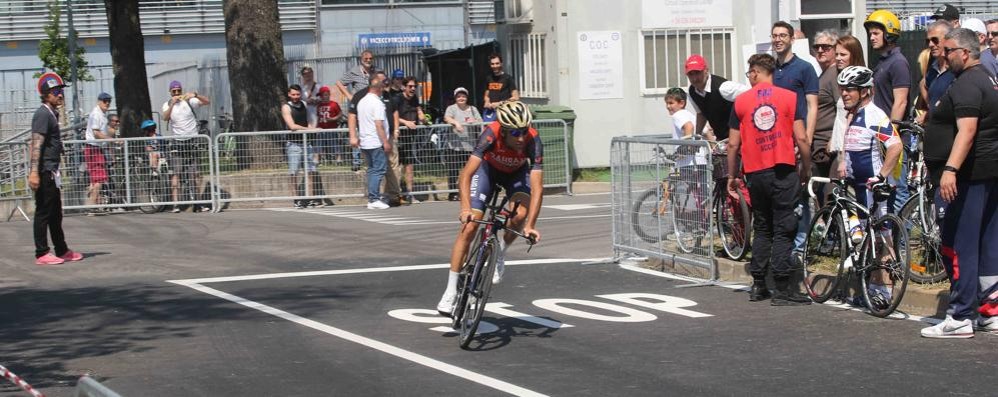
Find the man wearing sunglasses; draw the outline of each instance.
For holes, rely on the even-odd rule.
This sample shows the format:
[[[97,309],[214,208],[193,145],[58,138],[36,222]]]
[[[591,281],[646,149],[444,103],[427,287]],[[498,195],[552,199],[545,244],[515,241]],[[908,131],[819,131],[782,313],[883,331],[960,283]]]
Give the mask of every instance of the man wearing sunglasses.
[[[199,123],[194,109],[211,103],[208,98],[195,92],[184,93],[182,85],[179,81],[174,80],[169,84],[170,99],[162,105],[162,119],[169,122],[169,131],[178,138],[170,143],[173,154],[169,157],[171,167],[174,172],[171,179],[172,195],[173,201],[180,201],[180,175],[184,174],[191,178],[187,181],[195,186],[200,186],[199,159],[201,155],[200,150],[191,138],[199,133]],[[174,207],[172,213],[180,213],[179,207]],[[193,206],[195,212],[206,208]]]
[[[68,261],[78,261],[83,259],[83,255],[69,249],[66,243],[62,225],[61,177],[59,168],[63,147],[59,125],[59,107],[64,104],[63,81],[60,76],[54,73],[46,73],[38,80],[38,90],[43,105],[34,113],[32,120],[30,147],[30,169],[28,179],[29,186],[35,193],[35,214],[33,224],[33,232],[35,247],[36,265],[58,265]],[[52,253],[48,244],[50,234],[56,252]]]
[[[392,135],[397,139],[399,169],[395,169],[395,175],[401,179],[403,172],[405,177],[406,187],[402,193],[408,203],[419,203],[410,193],[415,189],[413,185],[414,181],[414,165],[415,155],[413,148],[416,139],[417,127],[424,119],[424,113],[416,93],[417,84],[415,77],[409,76],[402,80],[402,93],[392,98],[392,108],[394,130]]]
[[[103,92],[97,96],[98,102],[89,115],[85,132],[84,159],[89,177],[88,195],[86,205],[97,205],[98,198],[103,184],[108,181],[108,174],[106,166],[106,161],[103,150],[106,145],[102,140],[113,138],[108,132],[109,123],[107,114],[111,103],[112,97],[108,94]],[[94,211],[88,214],[93,215]]]
[[[986,25],[988,33],[988,39],[989,49],[993,56],[998,57],[998,19],[994,19],[987,21]]]
[[[989,34],[984,22],[976,18],[969,18],[963,21],[962,27],[969,29],[975,33],[977,38],[980,54],[979,60],[981,65],[993,76],[998,75],[998,60],[989,48]]]
[[[952,29],[947,21],[936,21],[928,26],[926,31],[927,37],[926,42],[932,60],[924,77],[920,84],[920,96],[925,99],[923,109],[928,112],[915,120],[923,124],[929,119],[939,100],[955,79],[955,75],[950,70],[946,56],[943,50],[942,40]]]
[[[495,185],[502,185],[510,199],[510,207],[519,202],[518,211],[509,218],[509,227],[513,230],[521,230],[524,235],[533,237],[535,242],[540,240],[540,234],[535,228],[542,202],[543,190],[543,175],[542,171],[543,149],[538,133],[531,125],[533,115],[521,101],[511,101],[496,107],[496,120],[484,127],[478,143],[461,173],[459,184],[460,204],[459,219],[462,225],[453,246],[447,285],[437,308],[440,315],[451,316],[457,293],[458,274],[470,244],[479,226],[471,220],[481,220]],[[504,263],[500,260],[493,275],[493,283],[497,284],[503,279]],[[515,240],[517,235],[507,232],[504,236],[504,253]]]

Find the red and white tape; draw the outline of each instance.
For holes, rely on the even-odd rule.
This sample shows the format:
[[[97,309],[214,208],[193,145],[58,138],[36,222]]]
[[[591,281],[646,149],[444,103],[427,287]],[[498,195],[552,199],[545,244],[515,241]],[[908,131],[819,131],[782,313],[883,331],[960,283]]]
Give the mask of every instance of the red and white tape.
[[[16,385],[33,396],[36,397],[45,397],[42,393],[36,390],[29,384],[23,380],[18,376],[10,371],[2,365],[0,365],[0,374],[5,378],[9,380]]]

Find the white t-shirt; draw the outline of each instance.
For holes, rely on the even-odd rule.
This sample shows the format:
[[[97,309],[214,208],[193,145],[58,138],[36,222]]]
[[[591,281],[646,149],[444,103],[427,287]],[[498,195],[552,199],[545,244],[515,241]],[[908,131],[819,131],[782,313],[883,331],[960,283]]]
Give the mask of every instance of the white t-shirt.
[[[99,106],[95,106],[88,116],[88,120],[85,135],[88,144],[94,146],[104,146],[105,142],[95,142],[97,138],[94,133],[94,130],[101,131],[101,133],[106,133],[108,124],[108,118],[105,112],[100,109]]]
[[[198,108],[203,104],[196,98],[192,98],[187,101],[180,101],[175,104],[171,113],[170,118],[168,131],[171,133],[166,136],[174,135],[179,136],[193,136],[198,134],[198,122],[191,107]],[[161,107],[164,114],[170,107],[169,100]],[[187,106],[189,101],[191,106]]]
[[[378,135],[375,123],[382,123],[386,135],[389,129],[385,114],[386,109],[384,104],[379,96],[369,92],[358,104],[357,112],[358,122],[358,134],[361,149],[373,149],[382,147],[382,143]]]
[[[692,123],[695,130],[696,122],[696,115],[687,109],[681,109],[672,115],[674,127],[674,139],[684,139],[683,126],[687,123]],[[706,148],[701,148],[693,155],[681,156],[677,161],[677,167],[683,167],[694,165],[707,165],[706,154]]]

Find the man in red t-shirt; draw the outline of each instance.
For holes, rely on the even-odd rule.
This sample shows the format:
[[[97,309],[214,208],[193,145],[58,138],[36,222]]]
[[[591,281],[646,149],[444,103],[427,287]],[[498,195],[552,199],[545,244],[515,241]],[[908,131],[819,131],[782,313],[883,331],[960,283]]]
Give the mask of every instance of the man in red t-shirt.
[[[324,129],[335,129],[339,127],[342,116],[341,108],[335,101],[331,101],[331,89],[327,86],[322,86],[318,92],[318,101],[316,107],[316,122],[317,128]],[[344,160],[346,151],[349,150],[346,132],[338,132],[324,131],[319,133],[318,152],[328,160],[331,160],[334,156]]]
[[[740,188],[741,180],[737,175],[736,161],[740,157],[749,188],[754,220],[753,257],[749,268],[754,280],[750,294],[750,301],[759,301],[771,297],[765,282],[766,272],[771,268],[776,288],[771,304],[775,306],[793,306],[810,304],[810,299],[791,286],[791,255],[797,224],[794,208],[798,200],[800,183],[808,178],[807,172],[810,168],[810,144],[807,139],[803,118],[806,113],[793,92],[773,85],[773,74],[776,68],[775,58],[767,54],[756,54],[749,58],[747,75],[753,88],[736,97],[731,119],[728,147],[729,178],[728,189],[733,193]],[[797,175],[795,144],[801,156],[803,174]]]

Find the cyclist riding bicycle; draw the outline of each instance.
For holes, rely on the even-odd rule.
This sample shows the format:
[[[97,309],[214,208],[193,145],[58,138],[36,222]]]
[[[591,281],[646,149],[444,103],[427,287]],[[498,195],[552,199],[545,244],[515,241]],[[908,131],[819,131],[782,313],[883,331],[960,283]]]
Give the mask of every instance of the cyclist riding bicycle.
[[[872,103],[873,91],[873,71],[863,66],[850,66],[843,70],[837,78],[847,116],[847,128],[844,141],[845,160],[839,166],[839,176],[853,181],[852,186],[855,190],[858,201],[865,206],[873,204],[871,187],[875,184],[884,183],[898,164],[902,149],[900,138],[889,117],[884,111]],[[887,211],[887,205],[886,201],[877,209],[883,213]]]
[[[462,225],[454,244],[451,256],[447,287],[436,309],[443,315],[450,316],[457,294],[458,276],[470,244],[478,228],[478,224],[470,221],[483,219],[486,205],[493,192],[493,186],[501,184],[510,198],[510,207],[518,204],[516,213],[509,218],[509,229],[522,230],[523,234],[539,242],[540,234],[535,228],[542,202],[543,188],[542,162],[543,156],[542,144],[537,131],[531,127],[532,115],[521,101],[506,102],[496,109],[497,120],[484,127],[478,142],[461,173],[459,187],[461,207],[459,218]],[[504,275],[504,262],[499,259],[493,278],[493,283],[498,284]],[[509,233],[504,235],[503,253],[515,241],[516,235]]]

